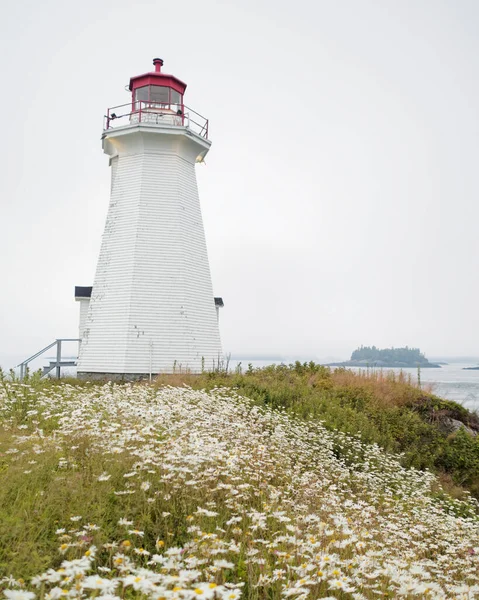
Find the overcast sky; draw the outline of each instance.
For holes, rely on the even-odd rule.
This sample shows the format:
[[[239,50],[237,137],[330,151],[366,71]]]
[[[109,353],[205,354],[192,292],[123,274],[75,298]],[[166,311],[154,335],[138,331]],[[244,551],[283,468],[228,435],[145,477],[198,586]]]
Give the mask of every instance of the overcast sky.
[[[479,239],[478,170],[479,148],[479,2],[475,0],[185,0],[181,2],[18,0],[5,4],[0,22],[1,113],[0,246],[2,268],[0,303],[0,365],[9,366],[59,337],[77,336],[78,306],[73,297],[74,285],[92,285],[109,198],[110,170],[101,149],[102,118],[106,108],[129,101],[125,87],[130,77],[152,69],[151,60],[157,55],[165,60],[164,70],[188,83],[185,103],[209,118],[212,146],[206,164],[196,167],[215,295],[225,298],[220,323],[224,350],[231,353],[346,357],[360,344],[419,346],[428,355],[479,354]]]

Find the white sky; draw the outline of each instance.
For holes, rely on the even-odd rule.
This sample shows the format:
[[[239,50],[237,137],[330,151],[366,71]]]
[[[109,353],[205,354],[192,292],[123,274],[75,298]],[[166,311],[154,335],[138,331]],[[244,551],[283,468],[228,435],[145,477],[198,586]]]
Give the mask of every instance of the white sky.
[[[166,71],[189,83],[185,103],[209,118],[213,145],[205,165],[197,169],[215,295],[222,295],[226,305],[220,317],[224,350],[232,353],[346,357],[360,344],[420,346],[428,355],[479,354],[478,283],[479,25],[479,3],[475,0],[261,0],[156,2],[87,0],[81,2],[17,0],[4,5],[0,22],[1,113],[0,248],[3,269],[0,299],[0,365],[9,366],[57,338],[77,335],[78,306],[73,297],[74,285],[92,285],[109,197],[109,167],[100,139],[105,108],[129,101],[124,88],[130,77],[149,70],[154,56],[164,58]]]

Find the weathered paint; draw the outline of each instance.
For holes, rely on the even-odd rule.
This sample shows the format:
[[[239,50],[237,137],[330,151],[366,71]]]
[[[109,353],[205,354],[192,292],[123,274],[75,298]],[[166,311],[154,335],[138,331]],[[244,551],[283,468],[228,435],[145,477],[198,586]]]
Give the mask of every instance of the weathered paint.
[[[79,326],[79,339],[81,340],[83,337],[86,325],[89,305],[90,301],[90,298],[79,298],[78,300],[80,305]]]
[[[78,374],[139,374],[171,372],[175,369],[190,369],[193,373],[217,364],[222,352],[195,173],[195,162],[203,158],[211,143],[183,127],[172,127],[142,123],[131,123],[126,126],[105,132],[103,138],[104,151],[109,155],[112,171],[110,204],[78,361]]]

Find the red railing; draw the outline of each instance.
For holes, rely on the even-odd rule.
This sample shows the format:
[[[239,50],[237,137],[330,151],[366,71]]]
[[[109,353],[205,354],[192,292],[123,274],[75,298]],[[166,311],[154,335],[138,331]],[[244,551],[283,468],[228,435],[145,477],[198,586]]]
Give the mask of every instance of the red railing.
[[[104,130],[108,130],[114,128],[127,126],[138,123],[171,127],[186,127],[203,138],[208,139],[208,120],[196,112],[184,105],[176,104],[167,104],[155,102],[138,101],[133,105],[130,103],[106,109],[107,113],[104,118]]]

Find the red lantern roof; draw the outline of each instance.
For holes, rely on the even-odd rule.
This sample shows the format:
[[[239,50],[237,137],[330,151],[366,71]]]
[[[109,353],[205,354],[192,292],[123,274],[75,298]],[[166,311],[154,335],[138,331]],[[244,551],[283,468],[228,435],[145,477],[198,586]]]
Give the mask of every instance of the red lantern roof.
[[[187,85],[175,76],[168,74],[162,73],[161,69],[163,65],[163,60],[159,58],[153,59],[153,64],[155,67],[155,71],[142,74],[131,78],[128,89],[134,93],[135,89],[145,86],[154,85],[159,86],[170,87],[183,95]]]

